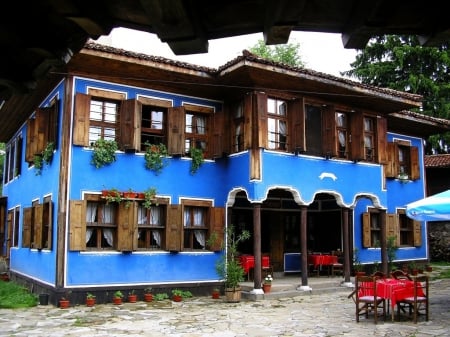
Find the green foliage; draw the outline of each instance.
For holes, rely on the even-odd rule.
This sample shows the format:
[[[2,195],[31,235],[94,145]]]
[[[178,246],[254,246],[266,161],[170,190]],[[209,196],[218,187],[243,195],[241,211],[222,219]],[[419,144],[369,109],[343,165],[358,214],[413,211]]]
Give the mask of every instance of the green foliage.
[[[114,292],[114,298],[123,298],[124,295],[123,294],[120,290],[118,290]]]
[[[300,44],[296,43],[281,44],[273,46],[267,46],[263,40],[259,40],[254,46],[249,48],[250,52],[265,59],[270,60],[292,66],[297,67],[303,67],[304,65],[299,54]]]
[[[169,155],[167,149],[165,145],[161,143],[157,145],[145,142],[146,150],[144,157],[146,165],[145,165],[147,169],[153,170],[157,174],[159,174],[163,168],[167,165],[165,158]]]
[[[249,239],[250,237],[250,233],[248,230],[244,230],[239,233],[236,233],[234,226],[230,225],[227,229],[227,238],[226,253],[220,258],[216,264],[216,271],[219,276],[225,280],[225,284],[227,288],[234,288],[239,287],[240,282],[244,281],[244,270],[237,259],[238,248],[238,244]]]
[[[151,187],[144,191],[144,201],[143,206],[148,209],[149,209],[154,202],[155,202],[156,194],[157,193],[156,188],[152,187]]]
[[[191,292],[187,290],[175,289],[173,289],[172,292],[173,295],[176,296],[180,296],[184,299],[185,298],[189,298],[193,296]]]
[[[98,139],[93,145],[93,152],[91,162],[96,168],[100,168],[104,166],[112,163],[116,160],[116,156],[115,152],[118,150],[118,146],[116,140],[110,140]]]
[[[340,74],[356,78],[365,84],[394,89],[411,93],[423,95],[423,110],[415,111],[434,117],[450,119],[450,74],[448,70],[450,66],[450,58],[449,43],[444,43],[437,47],[423,47],[415,36],[384,35],[376,37],[370,40],[366,47],[358,52],[356,59],[351,65],[353,69]],[[443,135],[435,135],[429,138],[428,143],[440,152],[444,152],[444,148],[438,143],[441,138],[446,144],[450,144],[450,132]]]
[[[168,297],[167,293],[159,293],[154,295],[154,300],[156,301],[160,301],[164,300],[169,299],[169,295]]]
[[[119,203],[123,201],[123,198],[121,193],[118,189],[114,188],[110,189],[105,197],[107,203],[111,203],[114,202]]]
[[[86,298],[89,299],[95,299],[96,297],[96,296],[89,292],[86,294]]]
[[[197,171],[203,163],[204,162],[203,151],[202,149],[195,148],[191,148],[190,151],[190,156],[192,160],[191,162],[191,166],[190,170],[191,174],[193,174],[197,172]]]
[[[38,297],[34,294],[30,293],[27,288],[21,286],[11,281],[9,282],[0,281],[0,308],[20,308],[33,307],[38,304]]]
[[[44,164],[50,165],[51,161],[52,161],[54,149],[54,145],[53,142],[49,142],[41,153],[35,155],[33,161],[36,175],[40,175]]]
[[[396,246],[396,236],[388,236],[387,239],[386,247],[387,251],[388,265],[389,270],[392,271],[395,258],[396,258],[396,253],[398,249],[398,246]]]

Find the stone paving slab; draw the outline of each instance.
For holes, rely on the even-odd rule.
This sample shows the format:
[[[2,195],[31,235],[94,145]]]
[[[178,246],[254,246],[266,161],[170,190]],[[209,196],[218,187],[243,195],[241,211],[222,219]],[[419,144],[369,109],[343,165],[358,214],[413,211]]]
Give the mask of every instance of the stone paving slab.
[[[346,297],[351,290],[343,287],[331,292],[321,292],[300,293],[296,296],[281,297],[256,301],[243,300],[239,303],[226,303],[223,297],[217,301],[207,297],[195,297],[179,303],[168,301],[161,303],[151,303],[139,302],[120,305],[104,304],[92,307],[78,306],[62,309],[50,305],[24,309],[0,309],[0,336],[55,337],[106,336],[110,337],[133,336],[216,337],[274,337],[315,336],[319,337],[336,336],[390,336],[426,337],[433,336],[450,336],[450,280],[438,280],[430,282],[430,321],[426,322],[422,316],[416,325],[407,317],[402,317],[400,321],[381,320],[378,324],[374,324],[373,318],[362,318],[358,324],[355,320],[355,303]]]

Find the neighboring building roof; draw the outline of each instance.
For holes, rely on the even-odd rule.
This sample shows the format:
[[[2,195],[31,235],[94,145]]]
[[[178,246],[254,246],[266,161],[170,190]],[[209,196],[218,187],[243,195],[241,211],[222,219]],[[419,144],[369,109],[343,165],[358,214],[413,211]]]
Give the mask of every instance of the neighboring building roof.
[[[425,168],[450,168],[450,154],[439,154],[435,155],[426,155],[424,158]]]

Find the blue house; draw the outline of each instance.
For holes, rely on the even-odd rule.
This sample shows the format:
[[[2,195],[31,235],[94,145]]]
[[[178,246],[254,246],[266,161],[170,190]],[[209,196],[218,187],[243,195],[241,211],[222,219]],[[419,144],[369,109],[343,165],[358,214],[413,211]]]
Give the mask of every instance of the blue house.
[[[76,302],[88,291],[96,293],[99,302],[109,301],[114,290],[187,288],[197,294],[222,284],[215,270],[227,226],[251,231],[251,239],[239,246],[240,254],[254,257],[254,289],[261,291],[261,259],[267,255],[274,273],[301,272],[302,287],[308,288],[309,254],[342,251],[345,281],[350,282],[354,255],[365,265],[379,264],[387,269],[389,241],[397,247],[394,262],[427,261],[427,224],[411,221],[405,214],[405,204],[425,196],[424,141],[428,135],[450,130],[449,122],[408,111],[421,106],[421,96],[367,85],[301,68],[295,68],[259,58],[247,52],[217,70],[89,43],[61,69],[55,69],[30,92],[12,96],[0,109],[0,141],[7,143],[0,213],[1,252],[8,262],[12,280],[32,285],[35,293],[48,292],[52,303],[68,291]],[[113,157],[108,160],[101,144],[113,146]],[[119,193],[114,201],[108,194]],[[104,166],[97,158],[107,160]]]

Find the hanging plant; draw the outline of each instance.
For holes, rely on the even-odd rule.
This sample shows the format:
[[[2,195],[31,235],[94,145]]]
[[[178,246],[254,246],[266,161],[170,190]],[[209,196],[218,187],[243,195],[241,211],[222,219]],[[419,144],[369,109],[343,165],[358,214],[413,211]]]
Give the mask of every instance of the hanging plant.
[[[157,145],[146,142],[146,150],[144,158],[145,158],[146,168],[152,170],[157,174],[161,172],[162,169],[167,163],[164,158],[168,155],[167,149],[165,145],[161,143]]]
[[[191,174],[192,174],[196,173],[199,168],[203,163],[204,161],[203,150],[201,149],[195,148],[191,148],[190,151],[190,156],[192,160],[191,162],[191,166],[190,170]]]
[[[97,169],[101,167],[112,163],[116,160],[116,156],[115,152],[118,150],[118,146],[116,140],[111,140],[97,139],[93,145],[93,152],[91,162]]]
[[[40,175],[44,164],[50,165],[51,162],[53,157],[54,148],[54,144],[53,142],[49,142],[41,153],[35,155],[33,161],[36,172],[36,175]]]
[[[152,204],[156,204],[157,206],[156,198],[156,194],[157,192],[155,188],[151,187],[152,188],[148,188],[145,192],[144,190],[144,201],[143,206],[148,209],[150,208]]]

